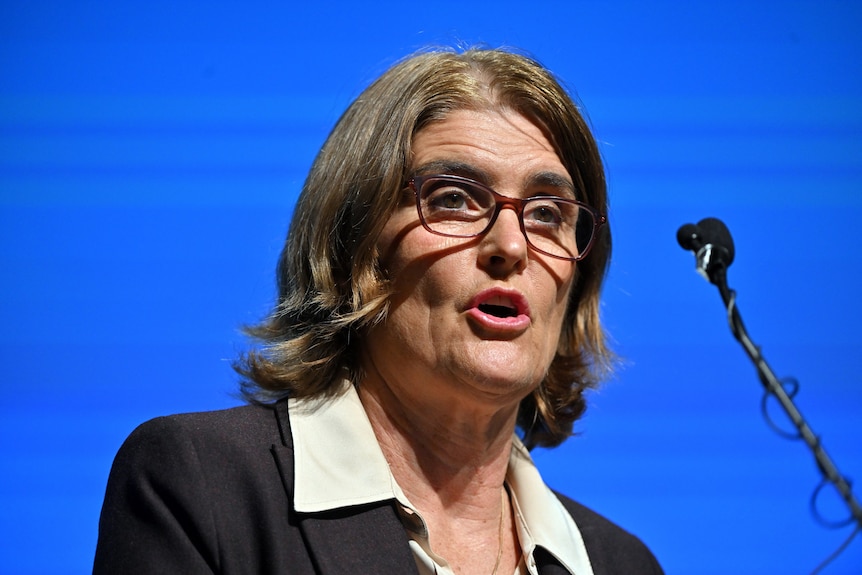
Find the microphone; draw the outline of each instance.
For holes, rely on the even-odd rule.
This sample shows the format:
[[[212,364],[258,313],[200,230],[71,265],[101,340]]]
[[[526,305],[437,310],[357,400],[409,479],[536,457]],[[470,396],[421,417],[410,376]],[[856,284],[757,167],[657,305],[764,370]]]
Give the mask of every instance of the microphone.
[[[683,249],[695,252],[697,271],[708,281],[719,286],[726,282],[726,271],[733,261],[735,253],[733,241],[727,226],[720,220],[716,218],[706,218],[695,224],[688,223],[680,227],[677,233],[677,241]]]
[[[819,437],[812,430],[794,403],[792,398],[766,361],[757,345],[749,337],[736,304],[736,293],[728,287],[726,272],[734,258],[734,244],[726,224],[715,218],[705,218],[696,224],[686,223],[677,230],[677,240],[681,247],[695,253],[698,272],[717,287],[724,303],[731,331],[754,364],[766,392],[762,409],[771,426],[777,430],[766,412],[765,399],[770,395],[774,396],[796,428],[799,439],[803,439],[813,454],[823,478],[821,486],[816,489],[811,501],[812,509],[817,519],[822,521],[816,507],[816,499],[823,485],[831,482],[849,508],[852,517],[846,521],[858,524],[850,539],[862,530],[862,507],[854,495],[849,481],[838,471],[837,467],[826,452]],[[837,553],[818,566],[817,571],[834,557]]]

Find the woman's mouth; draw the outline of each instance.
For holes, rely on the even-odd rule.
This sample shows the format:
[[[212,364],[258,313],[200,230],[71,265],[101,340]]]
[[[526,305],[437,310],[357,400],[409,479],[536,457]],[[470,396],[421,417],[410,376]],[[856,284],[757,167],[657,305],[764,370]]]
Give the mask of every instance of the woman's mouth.
[[[494,288],[479,293],[472,299],[467,311],[469,317],[483,329],[498,332],[514,333],[523,331],[531,322],[527,300],[517,291]]]
[[[497,295],[488,300],[481,303],[477,306],[480,311],[487,314],[502,318],[511,317],[516,317],[518,314],[518,309],[509,299],[501,295]]]

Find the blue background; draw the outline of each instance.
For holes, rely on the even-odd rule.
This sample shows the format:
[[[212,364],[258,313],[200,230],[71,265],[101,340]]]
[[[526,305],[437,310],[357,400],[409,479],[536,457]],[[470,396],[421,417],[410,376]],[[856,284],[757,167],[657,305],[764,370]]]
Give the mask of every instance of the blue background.
[[[604,317],[623,362],[615,378],[594,395],[578,436],[555,450],[535,453],[547,481],[642,536],[672,574],[808,573],[850,532],[823,530],[808,513],[808,498],[820,477],[805,446],[776,437],[759,417],[761,387],[749,362],[730,335],[717,291],[694,273],[694,258],[676,245],[676,228],[709,215],[724,219],[735,236],[738,256],[728,275],[748,328],[779,376],[795,375],[803,385],[797,402],[846,476],[862,478],[860,288],[862,188],[862,4],[848,1],[613,2],[388,2],[371,3],[205,2],[1,2],[0,7],[0,353],[4,368],[0,408],[0,574],[85,574],[92,561],[101,498],[113,455],[134,426],[156,415],[236,405],[230,361],[247,345],[237,326],[260,319],[272,302],[274,266],[302,180],[322,141],[350,100],[398,58],[429,44],[510,45],[526,49],[562,77],[585,105],[608,165],[616,249],[604,299]],[[824,573],[862,574],[862,537]],[[828,489],[823,513],[836,518],[845,511]]]

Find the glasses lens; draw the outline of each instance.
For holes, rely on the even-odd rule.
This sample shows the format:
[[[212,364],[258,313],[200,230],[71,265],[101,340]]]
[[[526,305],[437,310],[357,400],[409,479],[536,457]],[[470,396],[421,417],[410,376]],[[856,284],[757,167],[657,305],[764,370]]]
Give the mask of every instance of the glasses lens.
[[[576,203],[556,198],[532,198],[525,203],[523,215],[524,227],[529,241],[534,247],[549,254],[564,258],[576,259],[588,246],[592,236],[594,225],[593,214]]]
[[[467,181],[443,178],[429,178],[422,183],[419,196],[420,209],[426,225],[434,231],[445,235],[469,237],[481,233],[485,228],[494,212],[495,200],[492,193]]]

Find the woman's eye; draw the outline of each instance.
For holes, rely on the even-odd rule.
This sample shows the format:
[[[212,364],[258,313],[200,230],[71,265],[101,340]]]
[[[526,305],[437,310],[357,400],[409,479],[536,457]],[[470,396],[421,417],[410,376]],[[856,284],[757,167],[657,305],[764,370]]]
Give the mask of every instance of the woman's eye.
[[[436,208],[451,210],[462,210],[468,208],[468,198],[464,191],[457,189],[448,188],[435,191],[428,199],[428,204]]]
[[[462,194],[457,192],[450,192],[440,196],[436,204],[440,207],[451,209],[461,209],[465,207],[466,202]]]
[[[525,215],[532,221],[545,224],[558,224],[562,221],[560,210],[556,205],[549,203],[535,206]]]

